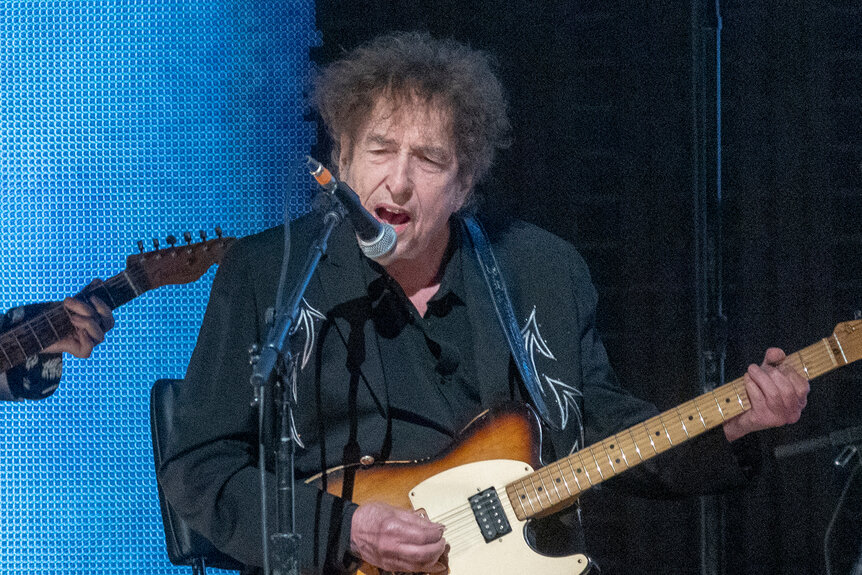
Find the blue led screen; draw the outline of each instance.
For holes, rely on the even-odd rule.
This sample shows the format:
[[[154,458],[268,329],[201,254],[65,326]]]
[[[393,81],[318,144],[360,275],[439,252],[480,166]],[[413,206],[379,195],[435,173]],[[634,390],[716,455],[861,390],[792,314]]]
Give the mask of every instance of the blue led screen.
[[[310,73],[309,48],[321,42],[314,25],[314,3],[307,0],[112,1],[106,0],[0,1],[0,307],[60,299],[76,292],[94,277],[107,278],[122,271],[139,238],[152,250],[152,238],[180,234],[223,227],[226,236],[243,236],[280,223],[286,202],[294,216],[307,210],[313,185],[301,162],[315,139],[315,126],[308,121],[303,93]],[[197,335],[214,269],[192,284],[159,288],[116,310],[117,325],[89,360],[66,357],[62,386],[52,397],[40,402],[0,402],[0,574],[50,574],[187,573],[190,568],[171,567],[166,556],[152,460],[148,414],[149,387],[159,377],[182,377]]]

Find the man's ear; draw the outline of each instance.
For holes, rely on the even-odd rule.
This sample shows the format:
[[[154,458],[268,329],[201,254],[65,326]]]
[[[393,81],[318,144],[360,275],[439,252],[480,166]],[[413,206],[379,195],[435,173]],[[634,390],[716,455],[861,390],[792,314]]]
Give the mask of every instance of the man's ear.
[[[463,176],[459,176],[460,187],[459,192],[453,206],[455,212],[464,207],[467,200],[471,196],[473,185],[473,174],[466,174]]]

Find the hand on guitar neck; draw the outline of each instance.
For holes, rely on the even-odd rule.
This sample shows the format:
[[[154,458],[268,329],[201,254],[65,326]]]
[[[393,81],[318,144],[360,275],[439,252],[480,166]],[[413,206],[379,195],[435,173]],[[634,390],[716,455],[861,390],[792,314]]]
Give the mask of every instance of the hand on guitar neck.
[[[751,432],[784,425],[797,422],[806,403],[810,387],[808,381],[789,362],[785,362],[786,356],[782,350],[770,347],[766,352],[763,363],[759,366],[755,364],[750,365],[744,378],[745,388],[751,404],[751,408],[738,416],[727,421],[723,427],[725,435],[729,441],[733,441]]]
[[[104,341],[106,332],[113,328],[115,322],[111,308],[104,302],[96,296],[91,296],[85,300],[68,297],[62,302],[71,323],[75,328],[73,332],[45,348],[44,353],[55,353],[66,352],[76,357],[83,358],[88,358],[91,354],[94,347]],[[85,291],[96,289],[103,282],[96,278],[87,287]]]

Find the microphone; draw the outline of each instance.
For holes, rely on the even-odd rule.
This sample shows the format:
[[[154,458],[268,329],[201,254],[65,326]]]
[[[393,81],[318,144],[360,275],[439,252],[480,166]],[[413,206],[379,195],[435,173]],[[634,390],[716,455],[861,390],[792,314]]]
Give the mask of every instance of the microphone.
[[[394,251],[397,241],[397,234],[392,226],[378,221],[362,206],[358,196],[345,182],[337,180],[327,168],[310,156],[306,156],[306,161],[309,171],[321,187],[334,196],[340,201],[347,211],[348,216],[355,229],[358,243],[364,255],[369,258],[380,263],[384,263],[388,256]]]

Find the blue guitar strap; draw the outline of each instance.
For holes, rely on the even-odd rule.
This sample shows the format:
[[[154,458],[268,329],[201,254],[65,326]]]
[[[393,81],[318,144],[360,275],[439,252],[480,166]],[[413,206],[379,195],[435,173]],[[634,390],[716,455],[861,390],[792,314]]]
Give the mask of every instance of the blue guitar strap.
[[[539,382],[532,367],[507,290],[489,241],[481,223],[473,216],[463,217],[463,222],[474,247],[474,251],[491,296],[497,316],[503,329],[518,370],[535,407],[543,421],[553,429],[559,431],[563,430],[562,419],[562,410],[557,410],[561,414],[560,419],[552,417],[547,405]]]

